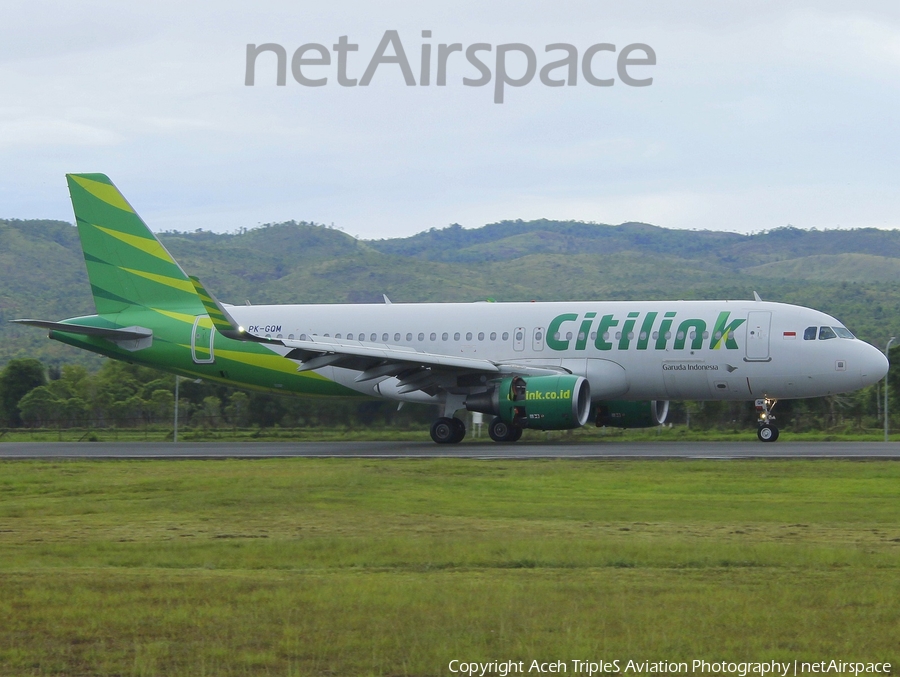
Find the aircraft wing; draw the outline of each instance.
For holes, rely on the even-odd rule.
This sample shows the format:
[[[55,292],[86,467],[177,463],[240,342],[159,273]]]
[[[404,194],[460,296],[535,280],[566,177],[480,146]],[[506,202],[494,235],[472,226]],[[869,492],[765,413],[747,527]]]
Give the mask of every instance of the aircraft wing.
[[[322,340],[306,341],[283,339],[279,341],[292,350],[286,357],[303,362],[301,370],[308,370],[318,368],[312,360],[317,360],[323,366],[352,358],[365,358],[376,361],[388,361],[400,363],[419,364],[424,366],[449,368],[492,373],[499,373],[500,369],[492,362],[482,359],[467,357],[458,357],[420,352],[406,346],[348,341],[327,342]]]
[[[420,351],[407,346],[350,341],[325,340],[317,336],[316,340],[300,340],[280,339],[269,342],[279,343],[290,349],[286,357],[301,363],[297,371],[315,370],[326,366],[342,367],[361,371],[355,380],[359,382],[379,378],[398,377],[400,393],[421,390],[428,392],[448,384],[448,376],[452,379],[452,386],[458,385],[460,377],[464,379],[467,375],[498,378],[508,374],[525,375],[548,375],[568,372],[559,367],[547,367],[498,363],[486,359],[466,356],[451,356]]]

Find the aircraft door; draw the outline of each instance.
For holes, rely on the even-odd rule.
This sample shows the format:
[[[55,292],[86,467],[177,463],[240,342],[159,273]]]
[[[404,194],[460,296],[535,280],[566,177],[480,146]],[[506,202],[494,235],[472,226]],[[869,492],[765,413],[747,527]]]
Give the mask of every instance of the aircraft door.
[[[746,340],[746,360],[751,361],[769,361],[771,313],[770,311],[752,311],[748,313]]]
[[[214,331],[211,320],[207,315],[196,317],[192,328],[191,347],[192,358],[194,363],[199,364],[210,364],[215,362],[214,351]]]

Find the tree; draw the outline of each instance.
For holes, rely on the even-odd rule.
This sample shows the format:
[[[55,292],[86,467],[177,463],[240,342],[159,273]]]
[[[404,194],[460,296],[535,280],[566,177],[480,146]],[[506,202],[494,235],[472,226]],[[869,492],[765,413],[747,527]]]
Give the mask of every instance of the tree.
[[[215,396],[208,396],[203,399],[202,407],[195,412],[194,419],[199,419],[199,423],[205,428],[218,427],[221,416],[221,402],[219,398]]]
[[[47,381],[44,366],[38,360],[28,358],[11,360],[0,375],[0,420],[4,426],[19,427],[22,423],[19,407],[19,403],[25,395],[35,388],[46,385]]]
[[[21,414],[21,420],[32,427],[44,427],[58,419],[60,412],[60,401],[47,386],[38,386],[24,395],[19,403],[18,407]]]
[[[174,415],[174,394],[168,390],[158,389],[153,391],[148,403],[148,410],[154,422],[168,422],[172,420]]]
[[[231,394],[228,405],[224,409],[224,414],[231,425],[238,427],[246,427],[249,422],[249,397],[245,392],[237,391]]]
[[[61,419],[65,421],[66,426],[73,427],[71,426],[79,427],[87,424],[89,420],[89,408],[87,403],[79,397],[71,397],[64,401],[60,402],[59,414]]]

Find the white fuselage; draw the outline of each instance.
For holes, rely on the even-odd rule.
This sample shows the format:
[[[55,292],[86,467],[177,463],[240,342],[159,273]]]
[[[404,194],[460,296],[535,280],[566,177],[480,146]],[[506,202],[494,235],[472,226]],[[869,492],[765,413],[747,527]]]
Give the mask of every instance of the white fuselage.
[[[425,353],[479,358],[498,363],[562,368],[589,379],[593,400],[731,400],[805,398],[852,391],[880,380],[887,372],[887,360],[879,350],[858,339],[836,335],[846,332],[838,320],[819,311],[787,304],[747,301],[645,301],[633,302],[488,303],[450,304],[292,305],[227,306],[236,320],[254,334],[287,339],[323,338],[411,348]],[[422,391],[398,395],[391,387],[392,378],[356,383],[357,371],[326,366],[317,373],[364,394],[413,401],[435,401]],[[288,348],[270,346],[278,354],[287,354]]]

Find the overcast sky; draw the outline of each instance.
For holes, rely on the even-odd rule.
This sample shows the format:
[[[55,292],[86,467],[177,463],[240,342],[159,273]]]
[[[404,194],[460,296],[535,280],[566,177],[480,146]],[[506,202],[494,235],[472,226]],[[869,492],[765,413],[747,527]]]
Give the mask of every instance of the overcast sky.
[[[154,230],[227,230],[292,219],[331,224],[365,238],[403,236],[456,222],[472,228],[503,219],[572,219],[610,223],[642,221],[673,228],[757,231],[789,224],[805,228],[900,227],[900,4],[893,2],[507,2],[167,2],[32,2],[4,0],[0,13],[0,217],[73,219],[63,175],[67,172],[106,172]],[[581,55],[594,43],[646,43],[656,52],[657,65],[632,67],[635,77],[653,77],[650,87],[629,87],[617,78],[614,55],[599,53],[594,62],[597,77],[616,77],[613,87],[592,86],[579,70],[576,86],[547,87],[536,78],[527,86],[505,89],[504,104],[494,104],[494,86],[463,86],[479,72],[457,52],[448,59],[447,86],[422,86],[406,86],[398,64],[382,64],[368,86],[340,87],[334,51],[331,66],[304,67],[311,77],[329,77],[325,87],[302,87],[288,73],[286,86],[275,85],[275,55],[260,55],[254,86],[244,86],[246,44],[279,43],[290,56],[302,44],[319,43],[331,48],[343,34],[360,48],[348,57],[348,77],[360,78],[386,30],[397,30],[417,80],[422,44],[452,44],[490,43],[495,51],[479,53],[494,72],[497,44],[525,43],[536,51],[538,68],[564,55],[544,52],[546,44],[572,43]],[[524,73],[525,58],[509,55],[510,77]]]

